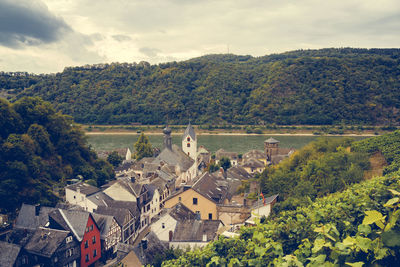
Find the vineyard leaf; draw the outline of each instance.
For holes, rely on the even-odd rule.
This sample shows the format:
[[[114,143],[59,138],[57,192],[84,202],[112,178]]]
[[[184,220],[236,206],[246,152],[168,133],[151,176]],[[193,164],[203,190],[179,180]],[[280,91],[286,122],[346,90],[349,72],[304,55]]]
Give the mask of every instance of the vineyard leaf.
[[[362,267],[364,264],[364,262],[356,262],[352,263],[346,262],[345,264],[350,266],[353,267]]]
[[[369,211],[365,211],[365,214],[368,216],[365,216],[363,221],[362,224],[367,225],[381,221],[384,218],[381,213],[375,210],[371,210]]]
[[[390,207],[394,205],[392,204],[398,203],[400,199],[398,198],[400,197],[396,197],[394,198],[393,198],[387,201],[386,204],[383,205],[386,207]]]

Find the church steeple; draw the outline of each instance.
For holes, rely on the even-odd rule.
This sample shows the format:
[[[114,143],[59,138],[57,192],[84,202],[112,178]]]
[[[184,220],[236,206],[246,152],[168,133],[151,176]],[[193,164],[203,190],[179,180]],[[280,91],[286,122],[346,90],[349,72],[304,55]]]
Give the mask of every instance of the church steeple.
[[[182,137],[182,150],[190,157],[195,160],[196,160],[197,154],[197,140],[196,135],[194,129],[190,123],[189,121],[189,124],[186,129]]]
[[[164,148],[171,150],[172,150],[172,143],[171,132],[172,132],[171,128],[167,126],[163,129],[164,137]]]

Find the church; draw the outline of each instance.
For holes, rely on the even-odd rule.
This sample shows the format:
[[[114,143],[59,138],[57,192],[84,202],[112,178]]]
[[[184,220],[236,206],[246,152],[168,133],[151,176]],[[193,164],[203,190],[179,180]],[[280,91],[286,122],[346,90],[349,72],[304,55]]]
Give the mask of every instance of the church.
[[[197,140],[195,132],[193,127],[189,123],[182,137],[182,146],[180,147],[172,143],[172,139],[171,135],[172,131],[170,127],[163,128],[164,140],[164,147],[160,154],[154,159],[153,163],[161,165],[161,166],[165,164],[173,168],[177,177],[175,184],[176,187],[180,187],[191,181],[197,176],[197,164],[196,160],[197,154]]]

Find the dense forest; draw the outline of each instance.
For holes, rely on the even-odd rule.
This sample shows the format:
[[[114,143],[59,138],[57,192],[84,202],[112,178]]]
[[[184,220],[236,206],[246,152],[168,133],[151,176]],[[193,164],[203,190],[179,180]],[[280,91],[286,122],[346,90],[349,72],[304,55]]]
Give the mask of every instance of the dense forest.
[[[178,258],[164,262],[162,266],[338,266],[398,266],[400,262],[400,185],[399,181],[400,171],[389,167],[398,163],[394,155],[400,154],[400,146],[394,145],[399,141],[400,131],[391,134],[351,143],[351,150],[363,155],[381,151],[390,165],[386,170],[386,175],[382,177],[377,177],[347,186],[345,190],[322,197],[318,197],[304,205],[300,205],[295,209],[283,210],[253,227],[241,227],[239,238],[227,238],[221,237],[204,248],[182,254],[177,254]]]
[[[227,55],[211,55],[180,62],[174,62],[152,65],[146,62],[123,64],[116,63],[66,68],[62,73],[43,75],[37,75],[22,73],[0,73],[0,90],[13,101],[24,96],[39,96],[55,105],[56,109],[73,116],[78,123],[99,124],[128,124],[132,123],[153,124],[173,123],[185,125],[190,117],[194,124],[300,124],[326,125],[347,123],[354,124],[398,124],[400,117],[399,109],[400,105],[400,49],[358,49],[345,48],[339,49],[303,50],[259,57]]]
[[[19,100],[12,104],[0,98],[0,211],[13,211],[20,206],[22,202],[32,204],[41,203],[47,205],[55,204],[58,200],[58,188],[62,189],[68,179],[82,176],[83,179],[95,185],[101,185],[114,177],[112,166],[105,161],[97,159],[96,153],[88,147],[84,134],[74,123],[71,117],[55,111],[51,104],[40,99],[27,97]]]

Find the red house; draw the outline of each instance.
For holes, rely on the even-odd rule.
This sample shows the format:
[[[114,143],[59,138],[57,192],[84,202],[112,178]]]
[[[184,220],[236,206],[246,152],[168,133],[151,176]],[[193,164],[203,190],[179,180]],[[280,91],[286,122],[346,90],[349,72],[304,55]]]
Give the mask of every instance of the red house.
[[[91,265],[101,258],[101,247],[100,232],[98,227],[95,221],[90,213],[82,211],[78,211],[57,209],[49,214],[50,228],[62,229],[71,231],[80,244],[81,262],[80,267],[86,267]]]

